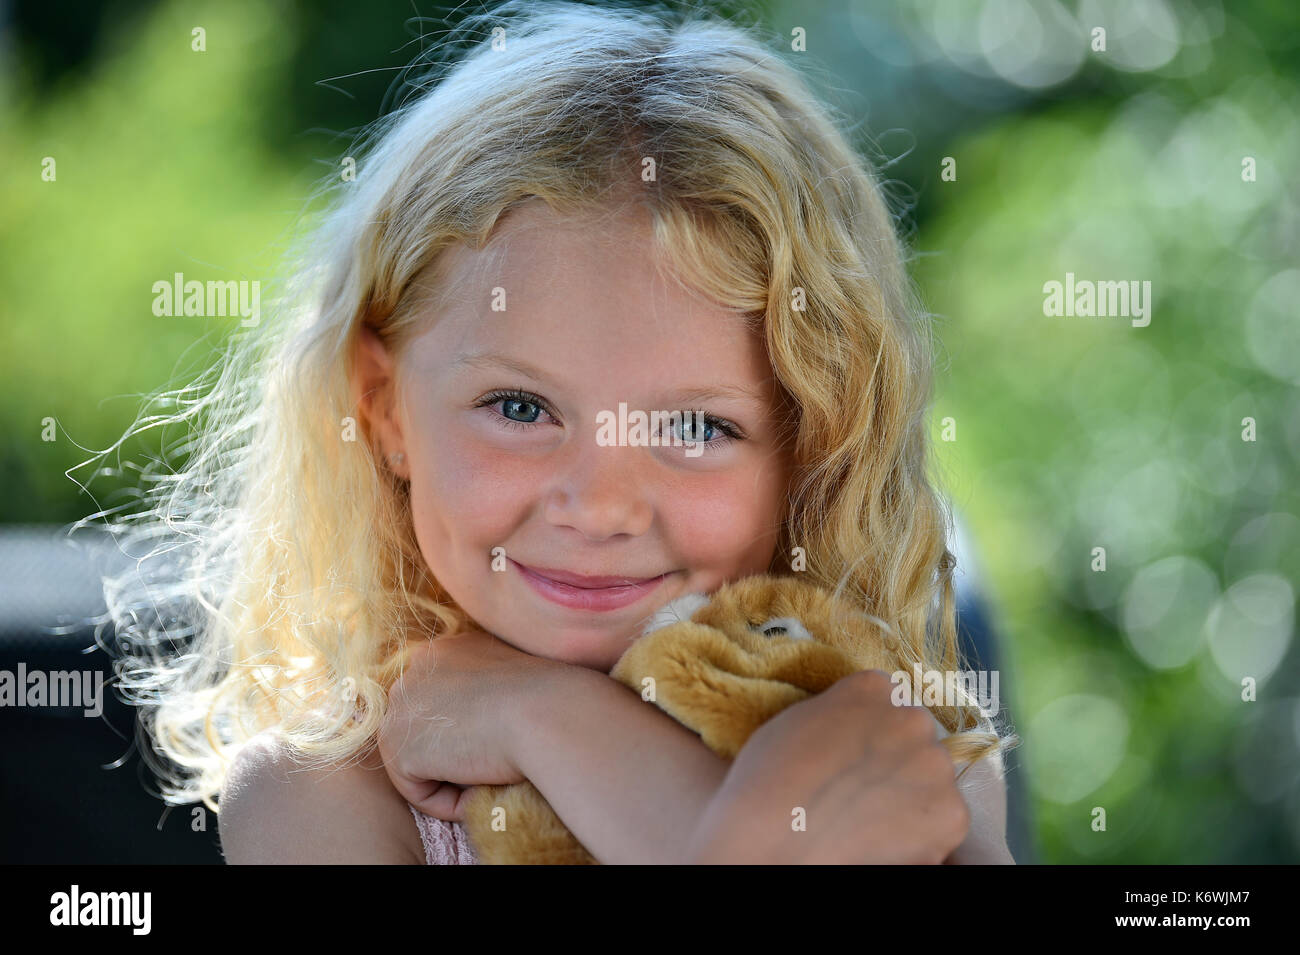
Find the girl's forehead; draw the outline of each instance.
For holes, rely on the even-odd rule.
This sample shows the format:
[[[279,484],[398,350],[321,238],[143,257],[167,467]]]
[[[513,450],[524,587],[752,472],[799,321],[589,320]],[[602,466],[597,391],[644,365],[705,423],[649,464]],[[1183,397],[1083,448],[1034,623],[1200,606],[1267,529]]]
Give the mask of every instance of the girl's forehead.
[[[474,249],[460,242],[447,250],[439,271],[446,280],[459,284],[475,284],[507,278],[520,283],[544,276],[575,271],[593,272],[606,265],[634,257],[652,261],[658,256],[650,211],[640,206],[595,207],[583,213],[562,214],[536,198],[508,211],[497,223],[483,248]]]
[[[430,308],[449,334],[455,325],[458,338],[471,338],[486,343],[540,339],[552,343],[558,335],[568,347],[624,345],[623,351],[660,351],[654,343],[666,340],[688,352],[711,349],[749,350],[760,333],[755,323],[695,291],[673,273],[656,241],[650,212],[639,205],[564,217],[537,199],[511,211],[481,250],[460,243],[444,250],[426,282]]]
[[[624,244],[609,241],[620,234],[616,223],[584,229],[581,224],[552,218],[558,228],[549,231],[541,221],[523,221],[481,251],[457,246],[443,267],[446,286],[425,333],[415,340],[417,378],[449,380],[514,377],[560,399],[590,395],[592,400],[640,400],[658,396],[729,395],[720,405],[752,419],[769,414],[775,395],[772,371],[759,327],[686,287],[664,271],[648,242],[651,231],[629,223]]]
[[[500,220],[482,249],[459,243],[446,249],[421,283],[426,295],[424,330],[414,342],[417,378],[459,381],[514,377],[521,387],[530,382],[556,397],[605,401],[709,393],[733,395],[718,408],[752,416],[769,414],[777,392],[760,325],[709,299],[679,279],[656,244],[652,213],[638,203],[599,207],[586,214],[561,214],[539,199],[514,208]]]

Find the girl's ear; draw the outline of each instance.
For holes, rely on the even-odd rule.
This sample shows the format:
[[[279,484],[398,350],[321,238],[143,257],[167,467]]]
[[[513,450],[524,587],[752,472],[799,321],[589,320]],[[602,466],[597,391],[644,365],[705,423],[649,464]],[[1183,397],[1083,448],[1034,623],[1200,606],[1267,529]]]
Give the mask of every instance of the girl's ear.
[[[375,330],[362,323],[356,341],[354,359],[353,395],[356,406],[369,422],[370,429],[378,443],[375,452],[384,457],[389,468],[405,479],[409,473],[405,460],[405,449],[400,420],[397,414],[395,367],[393,357]],[[400,453],[402,457],[393,460]]]

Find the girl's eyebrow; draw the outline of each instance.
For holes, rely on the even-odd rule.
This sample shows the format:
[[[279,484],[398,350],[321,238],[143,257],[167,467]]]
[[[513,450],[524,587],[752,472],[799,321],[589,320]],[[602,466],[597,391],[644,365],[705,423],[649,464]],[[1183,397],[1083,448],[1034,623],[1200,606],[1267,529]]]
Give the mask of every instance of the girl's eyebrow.
[[[461,366],[468,366],[481,368],[498,367],[503,367],[539,381],[544,381],[548,380],[547,376],[537,368],[525,362],[501,354],[484,352],[486,353],[469,353],[458,356],[451,364],[452,370]]]
[[[546,373],[527,362],[497,353],[483,352],[459,355],[450,365],[454,369],[463,366],[482,368],[500,367],[510,370],[540,382],[546,382],[551,380]],[[731,399],[752,402],[762,407],[767,398],[756,389],[724,385],[712,385],[701,387],[681,389],[668,397],[674,402],[689,403],[720,399]]]
[[[761,406],[764,402],[763,398],[757,391],[750,389],[720,385],[681,390],[671,396],[675,402],[686,403],[702,402],[717,399],[732,399],[756,403]]]

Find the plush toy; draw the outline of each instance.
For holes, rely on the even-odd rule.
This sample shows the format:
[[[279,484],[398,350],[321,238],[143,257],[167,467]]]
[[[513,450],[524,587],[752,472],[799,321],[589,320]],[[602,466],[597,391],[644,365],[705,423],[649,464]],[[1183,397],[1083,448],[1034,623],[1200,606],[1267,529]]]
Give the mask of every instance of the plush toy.
[[[799,578],[757,575],[726,584],[710,595],[685,594],[658,611],[609,674],[701,736],[703,742],[721,757],[733,759],[759,725],[791,705],[824,690],[848,674],[865,669],[913,673],[913,662],[900,656],[900,643],[876,621],[822,588]],[[597,864],[530,782],[504,786],[477,786],[467,794],[463,824],[481,864]],[[956,760],[970,758],[970,741],[945,735],[942,741]]]

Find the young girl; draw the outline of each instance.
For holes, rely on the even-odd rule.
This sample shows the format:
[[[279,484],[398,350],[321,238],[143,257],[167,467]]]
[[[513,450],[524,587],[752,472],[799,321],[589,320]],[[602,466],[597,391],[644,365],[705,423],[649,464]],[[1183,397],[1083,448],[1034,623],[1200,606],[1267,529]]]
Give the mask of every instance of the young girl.
[[[122,641],[121,683],[155,743],[168,801],[219,807],[223,844],[230,861],[474,861],[455,814],[461,786],[531,779],[600,861],[671,861],[726,768],[696,737],[606,675],[652,613],[675,598],[754,573],[799,573],[850,598],[891,627],[924,669],[959,669],[944,505],[928,482],[929,329],[904,270],[904,254],[877,182],[792,67],[740,28],[719,22],[559,4],[517,13],[510,3],[467,23],[487,39],[381,125],[315,242],[297,302],[233,347],[212,383],[177,416],[193,429],[189,458],[122,533],[166,537],[147,594],[115,580],[106,588]],[[930,708],[946,732],[970,733],[991,766],[1006,742],[973,702]],[[682,412],[666,432],[610,445],[597,423],[623,413]]]

